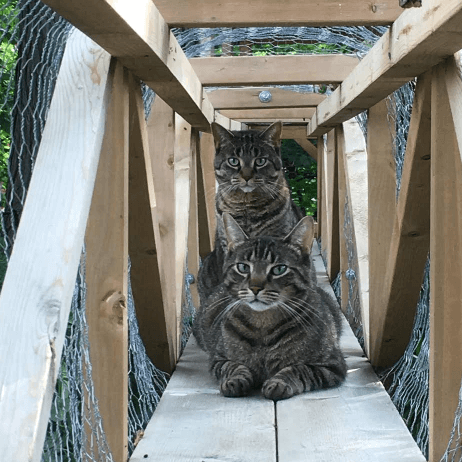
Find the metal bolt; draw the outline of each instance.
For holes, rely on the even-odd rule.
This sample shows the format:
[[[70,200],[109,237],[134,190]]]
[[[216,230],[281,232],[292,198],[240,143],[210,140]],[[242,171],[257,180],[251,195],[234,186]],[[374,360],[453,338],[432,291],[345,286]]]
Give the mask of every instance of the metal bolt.
[[[354,270],[350,268],[347,271],[346,269],[345,275],[348,280],[355,280],[356,278],[356,274]]]
[[[267,103],[271,102],[272,98],[272,93],[271,95],[270,91],[261,91],[259,94],[259,100],[263,103]]]

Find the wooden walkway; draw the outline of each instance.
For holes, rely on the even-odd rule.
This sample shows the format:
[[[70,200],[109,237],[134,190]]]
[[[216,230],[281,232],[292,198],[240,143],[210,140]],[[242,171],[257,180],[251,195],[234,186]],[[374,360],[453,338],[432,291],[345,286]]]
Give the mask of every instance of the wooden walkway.
[[[216,383],[207,370],[207,355],[199,349],[194,339],[190,339],[146,432],[131,458],[131,462],[212,462],[421,462],[425,460],[364,354],[346,321],[341,343],[348,363],[348,378],[340,388],[306,393],[276,404],[261,397],[258,391],[251,397],[230,399],[220,395]],[[320,255],[315,244],[315,262],[319,283],[332,292]]]

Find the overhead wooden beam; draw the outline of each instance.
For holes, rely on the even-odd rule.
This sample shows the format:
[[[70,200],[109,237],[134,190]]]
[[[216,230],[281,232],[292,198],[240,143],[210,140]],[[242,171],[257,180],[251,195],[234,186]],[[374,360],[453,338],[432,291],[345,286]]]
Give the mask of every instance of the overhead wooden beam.
[[[281,138],[284,139],[298,139],[307,138],[307,127],[306,123],[301,125],[284,125]],[[256,124],[249,122],[247,125],[249,129],[253,129],[262,130],[266,128],[270,122],[269,120],[267,125],[260,124]]]
[[[422,8],[405,10],[348,77],[344,81],[326,100],[319,105],[310,125],[310,135],[320,135],[327,132],[332,127],[347,120],[374,105],[408,81],[421,74],[462,48],[462,32],[460,26],[462,22],[462,3],[458,0],[436,0],[429,2],[424,2]]]
[[[375,165],[381,172],[376,171],[374,180],[369,183],[382,189],[376,192],[381,195],[381,199],[370,203],[370,221],[371,295],[371,311],[370,326],[372,339],[370,355],[371,361],[374,365],[384,367],[392,366],[402,355],[409,342],[430,244],[430,190],[431,122],[430,96],[431,74],[420,77],[417,84],[404,161],[400,193],[395,213],[395,183],[393,166]],[[390,220],[394,221],[391,238],[387,236]],[[394,161],[382,151],[379,155],[383,161],[388,157],[388,163]],[[374,226],[373,213],[383,218]],[[386,188],[386,176],[390,177]],[[368,198],[374,197],[371,190]],[[380,290],[380,298],[375,292]],[[384,242],[377,242],[380,237]],[[369,157],[373,154],[368,151]]]
[[[152,0],[121,0],[116,2],[111,0],[45,0],[46,4],[95,41],[113,56],[119,58],[124,65],[147,84],[178,113],[193,126],[203,131],[210,131],[209,123],[213,120],[213,109],[207,99],[203,97],[201,84],[177,41]]]
[[[37,462],[41,461],[53,394],[60,367],[62,351],[82,248],[102,143],[107,105],[106,95],[110,88],[108,76],[110,56],[80,32],[76,31],[69,38],[60,69],[21,219],[0,297],[0,440],[0,453],[3,460]]]
[[[156,4],[169,25],[173,27],[241,27],[264,26],[311,26],[364,25],[384,25],[391,24],[402,11],[396,0],[382,0],[378,2],[365,2],[361,0],[345,0],[341,2],[330,0],[326,0],[321,3],[317,0],[290,0],[282,2],[262,0],[254,0],[250,2],[243,0],[234,0],[218,3],[213,0],[156,0]]]
[[[233,109],[298,108],[315,107],[326,98],[326,95],[318,93],[303,93],[279,88],[267,87],[255,87],[253,88],[217,89],[210,91],[206,91],[207,97],[216,110]],[[271,101],[262,103],[258,97],[262,91],[269,91],[271,94]]]
[[[351,55],[334,54],[330,55],[304,55],[221,57],[195,58],[190,59],[190,63],[203,85],[207,86],[272,85],[340,83],[350,74],[358,63],[358,58]]]
[[[313,108],[291,108],[287,109],[283,108],[278,108],[272,109],[262,108],[260,109],[235,109],[221,110],[220,113],[225,116],[231,119],[244,121],[268,119],[275,120],[282,120],[293,121],[308,122],[316,110]]]

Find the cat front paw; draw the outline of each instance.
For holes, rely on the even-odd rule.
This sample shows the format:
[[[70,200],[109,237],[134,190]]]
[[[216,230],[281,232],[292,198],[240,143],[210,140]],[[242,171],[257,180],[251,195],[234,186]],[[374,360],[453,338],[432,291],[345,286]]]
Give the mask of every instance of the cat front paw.
[[[245,377],[230,377],[222,382],[220,387],[221,391],[225,397],[240,397],[248,395],[252,387],[252,381]]]
[[[262,389],[262,393],[264,397],[271,400],[276,401],[289,398],[293,396],[298,393],[285,380],[281,378],[274,377],[267,380],[263,385]]]

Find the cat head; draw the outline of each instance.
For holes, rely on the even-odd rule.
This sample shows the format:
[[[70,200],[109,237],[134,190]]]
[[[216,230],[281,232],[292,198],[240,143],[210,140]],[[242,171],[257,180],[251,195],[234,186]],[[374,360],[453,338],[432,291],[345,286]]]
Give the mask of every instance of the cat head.
[[[230,131],[216,123],[212,123],[212,130],[216,151],[214,164],[216,177],[219,185],[228,185],[233,186],[245,193],[250,193],[267,182],[276,182],[283,176],[280,151],[282,128],[282,122],[278,121],[271,125],[264,131],[249,130],[239,131]]]
[[[304,217],[299,222],[285,238],[264,237],[249,238],[232,217],[224,212],[223,219],[225,233],[228,245],[228,250],[224,266],[225,284],[228,290],[235,298],[240,300],[256,311],[264,311],[277,306],[290,300],[298,294],[305,292],[310,284],[310,251],[314,236],[314,222],[312,217]]]

